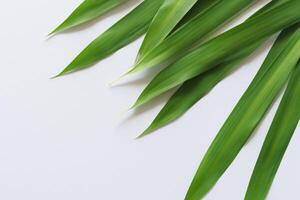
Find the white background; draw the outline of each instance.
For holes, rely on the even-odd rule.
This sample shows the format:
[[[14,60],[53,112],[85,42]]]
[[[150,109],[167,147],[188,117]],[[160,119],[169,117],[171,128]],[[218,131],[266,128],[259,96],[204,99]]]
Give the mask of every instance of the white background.
[[[74,9],[82,1],[78,0],[67,1],[59,0],[35,0],[21,1],[1,1],[0,24],[0,51],[1,55],[0,84],[0,199],[7,200],[155,200],[182,200],[204,153],[260,66],[270,46],[270,42],[262,48],[237,71],[220,84],[206,97],[179,120],[171,125],[142,140],[133,140],[149,123],[159,110],[166,97],[135,112],[123,112],[130,106],[153,75],[149,72],[127,79],[124,84],[114,88],[108,87],[108,83],[130,67],[133,62],[141,40],[134,43],[92,68],[69,76],[53,80],[49,79],[65,66],[92,40],[130,10],[130,3],[88,25],[47,40],[46,35]],[[272,109],[254,135],[222,178],[205,199],[210,200],[242,200],[259,151],[276,109]],[[300,171],[299,152],[300,130],[298,128],[285,156],[269,196],[270,200],[299,199]],[[262,1],[233,24],[239,22],[267,1]]]

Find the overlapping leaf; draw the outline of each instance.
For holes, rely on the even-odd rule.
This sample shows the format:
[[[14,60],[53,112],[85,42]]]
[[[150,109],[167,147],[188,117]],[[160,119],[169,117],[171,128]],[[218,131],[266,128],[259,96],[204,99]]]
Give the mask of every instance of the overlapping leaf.
[[[234,59],[231,61],[226,62],[211,70],[190,80],[185,82],[175,93],[169,100],[159,113],[151,124],[143,133],[139,138],[143,137],[168,124],[176,120],[186,112],[196,103],[210,91],[222,80],[234,70],[239,66],[243,59],[251,54],[255,50],[257,46],[256,46],[249,49],[240,56],[240,58]]]
[[[211,145],[202,161],[190,187],[185,199],[188,200],[200,200],[214,185],[233,161],[254,130],[288,79],[300,57],[300,30],[298,25],[289,29],[282,34],[281,35],[270,52],[266,60],[253,81],[223,126]]]
[[[176,26],[172,31],[170,34],[172,33],[187,22],[194,17],[195,17],[201,13],[206,11],[208,9],[213,5],[219,1],[221,0],[200,1],[198,0],[195,4],[190,10]]]
[[[197,1],[198,0],[165,0],[161,7],[154,18],[152,23],[148,30],[144,40],[140,49],[138,57],[143,57],[143,55],[165,39],[178,23],[194,5]]]
[[[160,44],[143,57],[127,74],[130,74],[145,69],[157,66],[161,64],[173,61],[178,59],[184,55],[188,54],[191,47],[195,46],[201,43],[201,39],[205,37],[209,33],[219,27],[230,19],[242,10],[251,4],[255,0],[245,0],[247,1],[233,0],[230,1],[226,0],[218,0],[220,1],[213,2],[210,7],[187,23],[180,29],[171,35],[165,40]]]
[[[164,0],[145,0],[128,14],[110,28],[96,39],[90,44],[57,76],[63,75],[86,68],[105,58],[138,38],[146,32],[154,16]]]
[[[242,60],[250,55],[255,49],[259,47],[262,41],[249,47],[244,50],[238,52],[236,55],[229,57],[227,62],[221,64],[217,67],[186,82],[181,86],[169,100],[148,128],[144,132],[140,137],[147,135],[156,130],[170,123],[178,118],[186,112],[196,103],[218,84],[221,80],[231,73],[233,70],[237,68]],[[273,1],[268,4],[260,10],[253,15],[250,19],[270,10],[280,5],[286,1],[280,0],[278,1]]]
[[[233,29],[232,29],[209,41],[188,55],[161,71],[150,83],[142,93],[136,102],[133,107],[136,107],[150,101],[154,98],[170,89],[175,87],[181,84],[185,81],[195,77],[198,75],[207,71],[219,64],[227,57],[244,48],[279,31],[283,28],[287,27],[299,21],[300,21],[300,1],[295,0],[291,0],[271,10],[245,22]]]
[[[79,7],[75,9],[73,13],[61,24],[53,31],[50,34],[50,35],[69,29],[87,22],[92,20],[106,13],[116,7],[129,0],[85,0]]]
[[[136,39],[143,34],[147,33],[138,55],[137,63],[128,73],[132,73],[160,65],[169,65],[146,88],[136,102],[134,107],[144,104],[161,94],[170,89],[183,84],[171,98],[150,126],[142,136],[146,135],[178,118],[214,87],[219,82],[239,66],[240,62],[258,47],[269,36],[287,27],[300,21],[300,0],[273,0],[266,6],[244,23],[200,46],[204,37],[230,19],[256,0],[212,0],[208,1],[186,0],[144,0],[141,4],[96,39],[75,58],[58,76],[86,68],[105,58]],[[251,179],[245,199],[250,200],[262,200],[266,197],[282,158],[299,120],[300,114],[299,106],[300,98],[300,64],[294,68],[300,57],[300,29],[298,24],[281,33],[260,70],[216,137],[205,156],[197,172],[186,196],[185,200],[199,200],[210,190],[233,161],[256,127],[289,77],[293,73],[286,91],[268,134]],[[87,22],[99,16],[129,0],[85,0],[52,34],[63,31]]]
[[[164,0],[145,0],[138,6],[127,15],[101,35],[90,44],[57,76],[68,74],[89,67],[94,64],[112,54],[121,48],[127,45],[138,38],[146,32],[153,18],[160,7]],[[186,23],[200,12],[200,13],[205,10],[216,0],[213,0],[206,3],[197,2],[195,6],[180,22],[175,29],[177,29]]]
[[[300,111],[299,107],[300,97],[300,62],[295,69],[290,80],[286,91],[281,102],[272,124],[263,146],[250,181],[246,195],[245,200],[262,200],[266,199],[267,195],[286,150],[296,128],[300,118]]]

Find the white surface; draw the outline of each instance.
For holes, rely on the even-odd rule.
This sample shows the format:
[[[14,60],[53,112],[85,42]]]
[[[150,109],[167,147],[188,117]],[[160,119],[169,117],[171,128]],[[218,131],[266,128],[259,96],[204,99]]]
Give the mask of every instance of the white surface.
[[[1,65],[0,74],[0,199],[7,200],[111,200],[182,200],[198,165],[209,145],[256,72],[267,52],[268,45],[261,49],[261,53],[248,60],[243,67],[216,87],[214,91],[207,96],[182,118],[171,125],[142,140],[132,139],[145,128],[159,110],[163,101],[157,102],[135,114],[120,114],[133,103],[147,81],[139,81],[111,89],[106,85],[132,65],[141,40],[120,51],[91,69],[55,80],[48,79],[63,68],[86,45],[128,11],[129,5],[112,14],[104,17],[98,22],[79,30],[59,35],[47,41],[45,35],[67,16],[81,1],[43,0],[30,0],[28,1],[2,1],[0,16],[1,25],[0,38]],[[242,151],[229,169],[205,199],[209,200],[238,200],[242,199],[260,148],[276,109],[272,109],[252,139]],[[270,200],[299,199],[300,171],[299,152],[300,130],[298,128],[280,168],[269,197]]]

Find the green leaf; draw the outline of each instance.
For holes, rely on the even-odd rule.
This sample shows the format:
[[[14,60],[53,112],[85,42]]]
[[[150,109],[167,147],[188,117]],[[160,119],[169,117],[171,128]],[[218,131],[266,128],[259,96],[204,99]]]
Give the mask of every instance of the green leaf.
[[[253,0],[239,1],[241,0],[219,0],[212,5],[183,26],[182,28],[175,32],[167,38],[143,57],[140,60],[133,68],[131,68],[127,74],[131,74],[142,70],[160,65],[160,64],[169,63],[189,53],[191,48],[198,45],[202,42],[201,40],[211,32],[219,27],[230,19],[253,2]]]
[[[187,23],[189,21],[193,18],[205,11],[215,4],[221,0],[211,0],[209,1],[197,1],[193,7],[190,10],[176,26],[172,31],[170,34],[172,33],[180,27]]]
[[[165,0],[158,12],[154,18],[152,23],[151,24],[140,49],[139,52],[138,58],[141,57],[150,50],[166,38],[169,34],[175,27],[178,23],[194,5],[197,1],[198,0]]]
[[[245,22],[238,26],[228,31],[209,41],[194,51],[168,67],[161,71],[149,84],[142,93],[136,102],[133,107],[139,106],[148,102],[159,95],[169,90],[198,75],[207,71],[221,63],[229,56],[240,50],[281,30],[282,29],[300,21],[300,1],[296,0],[291,0],[271,10]]]
[[[215,68],[208,71],[192,79],[185,82],[174,94],[168,101],[151,124],[143,133],[139,138],[143,137],[168,124],[176,120],[185,113],[195,104],[214,88],[217,84],[227,76],[238,67],[239,67],[241,62],[253,52],[259,45],[254,46],[246,49],[248,51],[243,51],[239,56],[235,56],[235,58],[221,64]]]
[[[92,20],[106,13],[116,7],[129,0],[86,0],[74,10],[68,18],[53,31],[48,35],[50,35],[67,30],[74,27],[82,24]]]
[[[88,67],[107,57],[123,47],[127,45],[138,38],[146,32],[154,16],[164,0],[145,0],[138,6],[134,9],[127,15],[115,24],[91,43],[57,76],[60,76],[74,72]]]
[[[249,184],[245,199],[248,200],[262,200],[266,199],[268,193],[286,150],[293,135],[299,121],[300,117],[300,111],[299,107],[300,97],[300,62],[295,69],[290,80],[287,88],[276,114],[264,143],[253,173]]]
[[[207,192],[211,189],[233,161],[269,108],[281,89],[285,84],[298,61],[300,57],[300,31],[299,26],[294,26],[283,33],[276,42],[263,65],[249,87],[228,118],[206,153],[195,176],[187,194],[185,200],[198,200],[204,197]]]
[[[218,66],[192,79],[185,82],[175,93],[169,100],[148,128],[144,132],[139,138],[149,134],[158,129],[176,120],[191,108],[195,104],[214,88],[217,84],[227,76],[239,66],[241,61],[247,57],[255,50],[260,46],[263,41],[261,41],[241,51],[236,55],[229,57],[227,62],[224,62]],[[281,0],[277,1],[273,1],[265,6],[265,7],[254,14],[251,18],[255,17],[276,7],[285,2],[286,1]]]
[[[127,45],[138,38],[146,32],[154,16],[164,0],[145,0],[136,8],[100,36],[90,44],[58,75],[56,77],[71,73],[83,69],[87,68],[114,53],[121,48]],[[208,3],[197,3],[185,17],[181,20],[180,24],[182,25],[188,22],[192,18],[200,12],[201,12],[211,5]],[[180,26],[179,24],[175,29],[179,28]],[[213,0],[210,2],[217,1]]]

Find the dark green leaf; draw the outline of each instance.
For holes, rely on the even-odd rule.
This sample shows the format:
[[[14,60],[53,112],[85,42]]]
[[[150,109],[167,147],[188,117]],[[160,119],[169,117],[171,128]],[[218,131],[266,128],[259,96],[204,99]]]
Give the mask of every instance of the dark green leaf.
[[[257,75],[223,126],[211,145],[202,161],[190,187],[185,199],[188,200],[200,200],[211,189],[233,161],[267,111],[278,94],[288,79],[292,71],[300,58],[300,30],[297,25],[286,31],[280,36]]]
[[[248,200],[262,200],[266,199],[266,197],[273,181],[282,159],[299,121],[300,115],[299,102],[300,104],[300,62],[295,69],[289,82],[288,86],[274,119],[270,129],[263,146],[250,181],[245,199]]]
[[[300,1],[296,0],[291,0],[271,10],[245,22],[235,28],[232,29],[209,41],[193,52],[161,71],[150,83],[142,93],[134,105],[136,107],[150,101],[150,100],[167,91],[198,75],[207,71],[221,63],[229,56],[242,49],[279,31],[283,28],[287,27],[299,21],[300,21]]]

